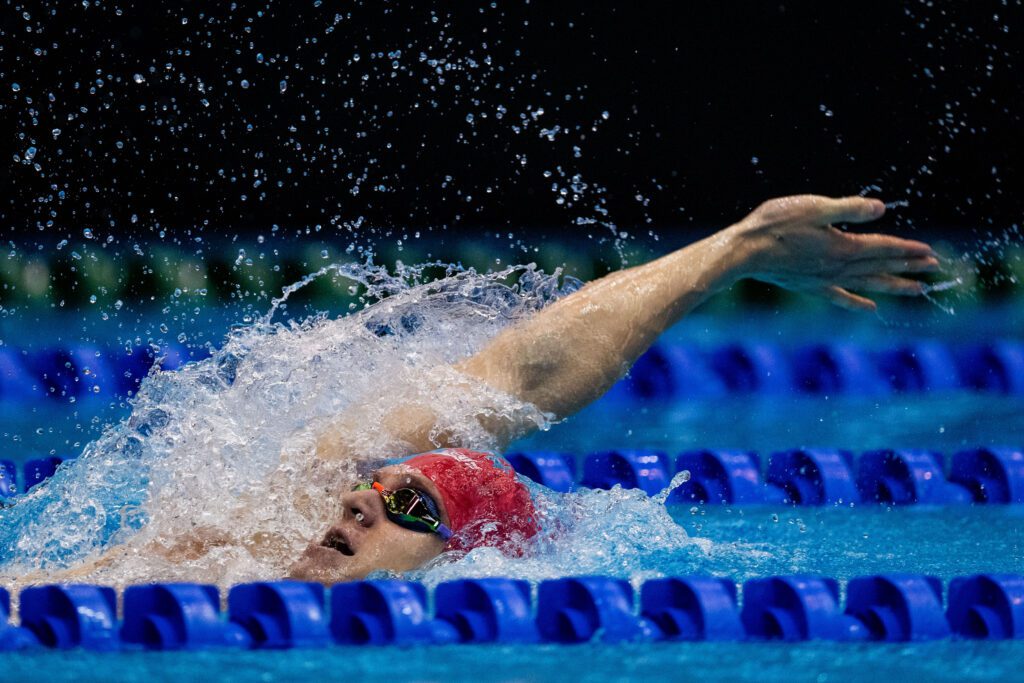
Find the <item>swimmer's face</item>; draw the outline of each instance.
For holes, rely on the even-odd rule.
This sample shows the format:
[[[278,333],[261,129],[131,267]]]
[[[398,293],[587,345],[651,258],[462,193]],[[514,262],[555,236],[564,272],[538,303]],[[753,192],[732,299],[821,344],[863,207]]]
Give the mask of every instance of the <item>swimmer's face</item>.
[[[375,570],[407,571],[420,567],[443,551],[446,542],[437,534],[414,531],[398,525],[387,517],[382,497],[375,489],[346,492],[341,496],[342,514],[319,541],[311,543],[302,556],[288,571],[291,578],[328,584],[362,579]],[[399,464],[378,469],[372,477],[387,489],[414,488],[426,493],[437,503],[443,524],[450,524],[440,493],[431,480],[415,469]]]

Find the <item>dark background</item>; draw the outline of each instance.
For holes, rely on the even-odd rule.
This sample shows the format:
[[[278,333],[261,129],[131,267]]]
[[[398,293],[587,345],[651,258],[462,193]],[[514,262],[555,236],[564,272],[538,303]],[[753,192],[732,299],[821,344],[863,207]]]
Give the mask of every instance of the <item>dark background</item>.
[[[604,223],[637,234],[689,226],[700,232],[735,219],[767,196],[810,191],[831,194],[871,192],[888,200],[909,200],[891,219],[899,228],[973,239],[1009,229],[1022,215],[1021,50],[1024,13],[1020,2],[670,2],[628,3],[498,1],[492,3],[295,2],[4,2],[0,10],[0,231],[45,250],[64,238],[80,238],[85,227],[121,246],[136,238],[175,241],[278,230],[367,242],[430,230],[513,229],[537,237],[610,233]]]

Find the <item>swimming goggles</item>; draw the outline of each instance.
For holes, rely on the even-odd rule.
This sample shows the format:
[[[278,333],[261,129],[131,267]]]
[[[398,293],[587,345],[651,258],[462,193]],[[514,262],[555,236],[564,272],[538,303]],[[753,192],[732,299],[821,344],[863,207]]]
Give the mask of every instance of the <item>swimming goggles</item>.
[[[356,491],[374,489],[381,495],[388,518],[395,523],[404,528],[423,533],[437,533],[445,541],[450,540],[452,531],[440,521],[440,515],[435,503],[427,494],[411,488],[403,488],[393,491],[386,489],[377,481],[367,484],[362,484],[355,487]]]

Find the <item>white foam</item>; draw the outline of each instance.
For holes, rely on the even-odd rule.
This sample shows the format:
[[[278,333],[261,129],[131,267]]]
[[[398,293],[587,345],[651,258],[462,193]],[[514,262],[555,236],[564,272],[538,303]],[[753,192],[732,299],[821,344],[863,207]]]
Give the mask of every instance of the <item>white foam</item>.
[[[80,567],[112,547],[114,560],[81,575],[89,579],[115,584],[159,580],[198,580],[225,583],[258,578],[279,578],[312,537],[319,535],[336,512],[337,491],[347,488],[364,462],[403,453],[407,447],[380,425],[380,418],[400,402],[429,405],[438,416],[438,428],[466,446],[489,450],[496,444],[477,419],[482,410],[548,426],[548,418],[534,407],[462,376],[450,364],[473,353],[496,333],[578,285],[526,266],[486,275],[452,269],[445,279],[416,285],[419,273],[409,268],[396,275],[380,267],[346,265],[329,268],[366,285],[372,306],[342,318],[269,323],[269,315],[256,325],[234,331],[213,357],[175,372],[155,372],[143,382],[127,419],[106,429],[73,464],[0,515],[1,570],[8,580],[45,580],[61,569]],[[357,409],[359,419],[348,425],[348,452],[332,463],[313,456],[316,438],[328,423]],[[198,540],[211,542],[205,555],[183,544]],[[153,543],[172,551],[173,561],[152,552]],[[311,277],[285,290],[284,298]]]

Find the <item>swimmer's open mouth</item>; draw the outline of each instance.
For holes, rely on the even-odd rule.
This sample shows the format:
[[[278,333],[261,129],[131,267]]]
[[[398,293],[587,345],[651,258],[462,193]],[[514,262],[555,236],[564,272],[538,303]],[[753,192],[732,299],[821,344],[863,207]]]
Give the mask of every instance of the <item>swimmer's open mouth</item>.
[[[325,537],[321,545],[328,548],[335,550],[345,556],[354,556],[355,552],[354,550],[340,533],[331,530]]]

